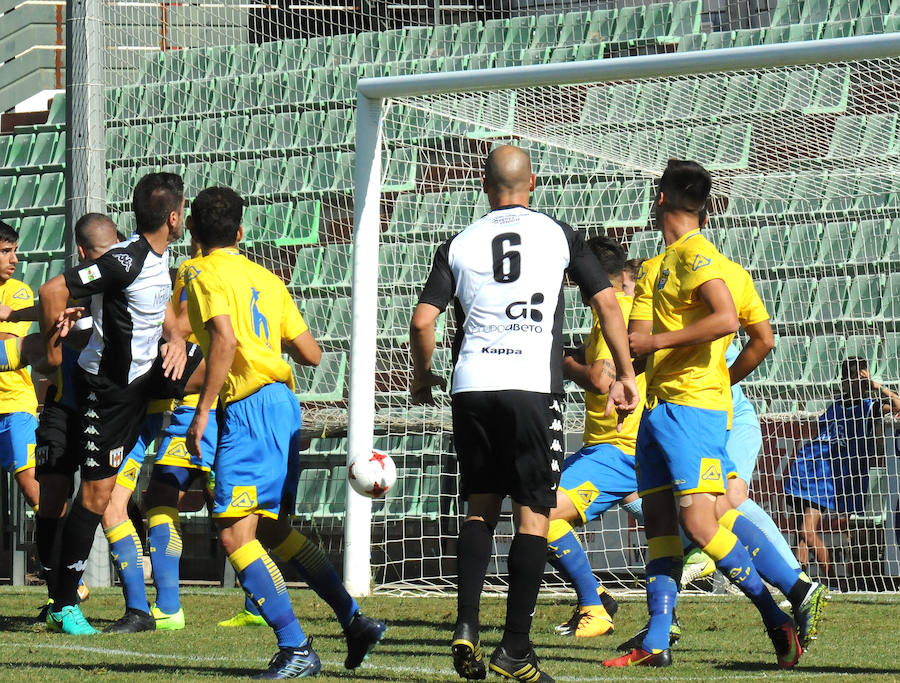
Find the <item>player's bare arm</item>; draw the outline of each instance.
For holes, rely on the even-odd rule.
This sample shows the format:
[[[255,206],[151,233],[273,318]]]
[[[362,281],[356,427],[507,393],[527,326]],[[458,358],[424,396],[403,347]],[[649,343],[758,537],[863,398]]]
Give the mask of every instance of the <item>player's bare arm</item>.
[[[564,356],[563,363],[563,376],[567,379],[573,381],[585,390],[601,395],[608,393],[616,377],[614,362],[609,359],[600,359],[589,365],[579,361],[575,356]]]
[[[217,315],[206,321],[205,326],[209,334],[209,351],[203,384],[194,417],[186,433],[186,446],[190,454],[201,456],[201,441],[209,419],[209,412],[224,384],[233,361],[237,344],[230,316],[226,315]]]
[[[766,357],[774,348],[774,334],[769,320],[765,320],[758,323],[743,327],[750,338],[749,342],[744,346],[738,356],[729,368],[731,385],[737,384],[758,367]]]
[[[697,295],[708,307],[710,312],[700,320],[681,329],[655,334],[648,334],[641,332],[632,332],[629,336],[632,353],[636,356],[643,356],[662,349],[690,346],[712,341],[736,332],[739,326],[739,322],[732,297],[724,281],[720,279],[713,279],[699,285],[695,291]]]
[[[410,385],[410,392],[413,402],[417,404],[430,404],[434,402],[432,395],[432,387],[439,386],[446,389],[446,381],[431,371],[431,361],[435,346],[435,323],[441,312],[437,307],[426,303],[419,303],[414,311],[410,325],[410,351],[413,368],[413,374]]]
[[[162,335],[167,342],[161,346],[160,351],[163,360],[162,367],[165,376],[174,380],[180,379],[182,375],[187,359],[185,339],[186,335],[182,334],[182,327],[170,301],[166,307]]]
[[[62,353],[57,326],[60,316],[64,312],[71,297],[70,292],[63,275],[58,275],[42,285],[39,291],[39,306],[40,312],[39,319],[41,332],[44,336],[46,347],[46,362],[51,367],[58,367],[62,360]]]
[[[594,295],[591,300],[591,304],[597,314],[603,336],[613,356],[616,372],[616,378],[609,388],[606,412],[608,416],[615,409],[618,414],[618,429],[620,429],[625,416],[633,411],[637,407],[640,397],[635,378],[635,373],[629,350],[627,328],[613,289],[609,287]]]
[[[25,308],[15,309],[7,305],[0,305],[0,322],[8,322],[12,323],[37,321],[39,312],[36,304]]]
[[[308,330],[290,340],[284,340],[283,345],[283,349],[297,364],[305,366],[318,366],[321,361],[322,353],[321,349],[310,331]]]

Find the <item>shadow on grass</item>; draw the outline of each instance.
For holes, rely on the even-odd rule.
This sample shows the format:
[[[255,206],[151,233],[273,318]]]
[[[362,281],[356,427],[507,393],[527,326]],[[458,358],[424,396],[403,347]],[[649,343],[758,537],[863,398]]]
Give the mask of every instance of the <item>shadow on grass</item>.
[[[900,675],[900,668],[867,667],[861,666],[825,666],[805,665],[801,664],[793,670],[800,674],[809,673],[843,675]],[[773,663],[754,661],[745,661],[743,662],[732,662],[713,665],[720,670],[747,672],[752,671],[763,671],[774,672],[779,670]]]
[[[150,673],[160,675],[184,675],[186,671],[198,676],[220,677],[224,675],[244,678],[258,674],[263,668],[234,668],[224,667],[218,668],[181,665],[177,666],[161,664],[131,662],[127,663],[82,664],[47,662],[36,663],[4,663],[4,670],[45,668],[65,670],[70,672],[76,670],[88,673],[94,670],[106,672],[127,673]]]

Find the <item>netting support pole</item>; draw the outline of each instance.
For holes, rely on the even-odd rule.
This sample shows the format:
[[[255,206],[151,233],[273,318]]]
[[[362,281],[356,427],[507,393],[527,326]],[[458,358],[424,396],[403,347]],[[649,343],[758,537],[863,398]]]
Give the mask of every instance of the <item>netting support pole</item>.
[[[66,28],[66,131],[65,207],[66,215],[65,248],[68,259],[67,266],[78,260],[74,242],[73,228],[78,218],[87,212],[106,212],[105,125],[104,117],[103,62],[105,52],[102,1],[98,0],[67,0]],[[98,527],[84,577],[85,582],[91,586],[112,586],[112,575],[108,552],[108,544],[102,530]]]
[[[66,236],[65,249],[71,265],[76,257],[72,230],[76,220],[87,212],[106,212],[105,125],[104,117],[103,62],[105,52],[103,18],[103,6],[101,0],[67,0],[66,31],[66,160],[65,183]]]
[[[354,212],[352,287],[352,310],[350,356],[348,448],[348,464],[358,455],[368,457],[372,451],[375,408],[374,385],[376,361],[378,259],[380,224],[381,148],[381,128],[382,100],[359,96],[357,107],[356,152],[354,182]],[[356,494],[348,485],[344,538],[344,585],[353,597],[369,595],[371,583],[371,499]]]

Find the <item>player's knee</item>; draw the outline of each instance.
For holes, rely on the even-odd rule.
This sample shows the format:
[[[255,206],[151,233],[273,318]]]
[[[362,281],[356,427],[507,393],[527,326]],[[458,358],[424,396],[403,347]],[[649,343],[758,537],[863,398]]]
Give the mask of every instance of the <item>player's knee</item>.
[[[106,516],[107,510],[110,505],[114,483],[114,477],[109,480],[87,481],[82,481],[81,491],[79,497],[82,506],[95,514],[104,515],[104,524],[106,521]],[[120,522],[127,518],[127,499],[119,515],[120,519],[113,520],[114,524]],[[109,512],[115,517],[114,510]]]

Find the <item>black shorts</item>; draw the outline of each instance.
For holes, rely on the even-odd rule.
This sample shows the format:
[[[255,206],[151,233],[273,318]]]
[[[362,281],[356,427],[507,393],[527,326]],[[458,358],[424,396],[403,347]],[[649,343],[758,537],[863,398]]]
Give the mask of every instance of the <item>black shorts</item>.
[[[162,358],[159,354],[149,372],[151,379],[148,391],[152,399],[182,399],[185,395],[187,382],[203,360],[203,355],[199,345],[191,342],[186,342],[187,361],[184,370],[180,379],[174,380],[165,377],[162,368]]]
[[[121,463],[135,445],[143,426],[150,395],[149,389],[152,382],[151,370],[124,387],[100,375],[92,375],[79,367],[75,371],[75,388],[81,425],[78,451],[82,480],[100,480],[115,476]]]
[[[47,398],[41,413],[36,434],[36,468],[35,475],[38,480],[44,475],[55,474],[63,475],[73,478],[79,466],[79,442],[80,426],[79,417],[76,411],[56,402],[53,398],[56,393],[56,386],[50,386],[47,392]]]
[[[459,464],[461,493],[465,499],[474,494],[488,493],[511,497],[518,504],[554,508],[565,453],[561,410],[562,398],[549,394],[521,391],[505,390],[481,392],[463,392],[452,395],[452,408],[454,439]]]
[[[800,515],[805,514],[806,509],[809,508],[815,509],[823,514],[827,514],[834,511],[825,506],[806,499],[795,496],[788,496],[788,499],[790,506],[795,513]]]

